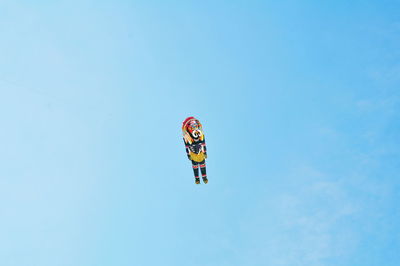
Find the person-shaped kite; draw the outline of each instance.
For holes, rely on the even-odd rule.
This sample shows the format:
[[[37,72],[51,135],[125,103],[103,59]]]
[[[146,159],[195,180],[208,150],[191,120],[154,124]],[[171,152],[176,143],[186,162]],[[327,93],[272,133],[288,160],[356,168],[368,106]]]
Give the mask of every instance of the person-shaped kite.
[[[208,182],[206,171],[206,165],[205,161],[207,157],[207,153],[204,134],[202,128],[200,121],[193,117],[187,117],[183,122],[182,129],[185,146],[188,159],[191,160],[196,184],[200,184],[199,171],[199,166],[202,176],[203,181],[206,185]]]

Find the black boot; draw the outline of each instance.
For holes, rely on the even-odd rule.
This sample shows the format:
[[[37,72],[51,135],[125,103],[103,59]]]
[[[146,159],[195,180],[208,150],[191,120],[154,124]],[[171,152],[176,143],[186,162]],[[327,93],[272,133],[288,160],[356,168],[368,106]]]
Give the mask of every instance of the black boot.
[[[204,183],[207,184],[208,182],[208,180],[206,176],[203,176],[202,178]]]
[[[200,178],[196,177],[195,179],[195,183],[198,184],[200,184]]]

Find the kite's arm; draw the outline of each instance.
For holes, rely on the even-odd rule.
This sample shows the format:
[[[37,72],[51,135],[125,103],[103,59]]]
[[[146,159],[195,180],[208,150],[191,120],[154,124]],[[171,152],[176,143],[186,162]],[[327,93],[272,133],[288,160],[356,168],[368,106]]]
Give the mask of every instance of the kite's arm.
[[[185,139],[183,139],[184,141],[186,151],[188,159],[191,160],[190,155],[189,145],[186,143]]]
[[[207,150],[205,140],[205,139],[204,137],[202,144],[201,143],[205,157],[207,158]]]

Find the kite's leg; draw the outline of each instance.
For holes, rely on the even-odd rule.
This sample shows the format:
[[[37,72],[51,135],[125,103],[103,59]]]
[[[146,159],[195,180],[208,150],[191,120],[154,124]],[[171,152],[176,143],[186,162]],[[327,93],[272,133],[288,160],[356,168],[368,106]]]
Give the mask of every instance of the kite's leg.
[[[200,183],[199,174],[199,168],[198,170],[199,166],[198,163],[192,160],[192,165],[194,173],[195,179],[195,183],[198,184]]]
[[[203,181],[206,185],[208,182],[206,171],[206,165],[205,160],[200,163],[200,168],[202,176]]]

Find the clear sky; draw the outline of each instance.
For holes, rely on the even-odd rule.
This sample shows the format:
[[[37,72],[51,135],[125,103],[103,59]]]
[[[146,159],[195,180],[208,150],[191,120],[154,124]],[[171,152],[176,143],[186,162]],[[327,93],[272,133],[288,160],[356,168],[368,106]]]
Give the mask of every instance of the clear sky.
[[[0,266],[184,266],[377,265],[394,266],[400,264],[400,137],[400,1],[370,1],[227,1],[76,1],[22,1],[2,0],[0,7]],[[207,138],[209,184],[195,185],[191,165],[186,157],[181,134],[181,122],[188,116],[196,116],[202,123]]]

